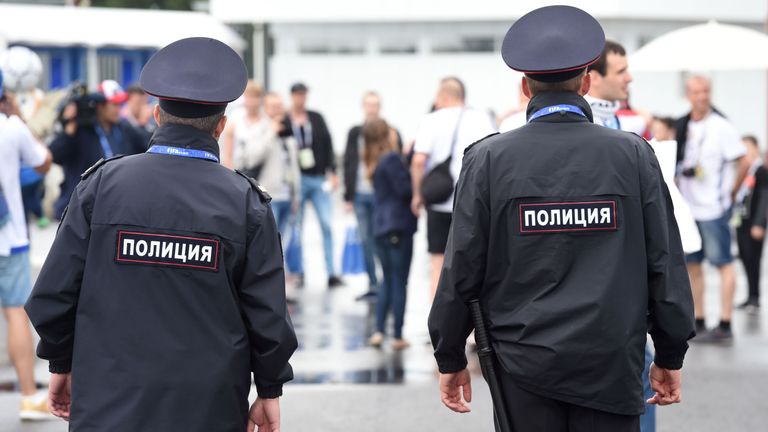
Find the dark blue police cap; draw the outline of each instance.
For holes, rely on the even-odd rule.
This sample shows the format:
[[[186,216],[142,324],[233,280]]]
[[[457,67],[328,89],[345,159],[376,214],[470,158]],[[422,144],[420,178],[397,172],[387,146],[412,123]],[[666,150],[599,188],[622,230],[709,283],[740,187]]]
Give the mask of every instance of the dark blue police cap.
[[[549,6],[537,9],[523,16],[513,24],[505,36],[502,46],[502,56],[505,62],[510,68],[524,73],[532,79],[545,82],[555,82],[564,81],[580,74],[588,66],[599,59],[605,44],[605,34],[597,20],[585,11],[571,6]]]
[[[155,53],[143,68],[139,83],[146,93],[158,97],[161,108],[174,116],[186,118],[204,117],[223,112],[227,104],[241,96],[247,84],[247,69],[239,55],[227,45],[217,40],[209,38],[194,37],[180,40],[172,43]]]

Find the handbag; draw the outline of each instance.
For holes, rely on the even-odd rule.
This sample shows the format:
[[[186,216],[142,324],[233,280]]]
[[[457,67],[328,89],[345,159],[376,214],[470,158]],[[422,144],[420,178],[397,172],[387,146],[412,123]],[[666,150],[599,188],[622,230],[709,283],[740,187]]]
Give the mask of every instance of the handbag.
[[[364,273],[367,271],[362,243],[360,237],[359,231],[357,226],[351,224],[346,231],[346,235],[342,258],[342,274],[348,275]]]
[[[457,139],[458,130],[462,120],[464,109],[459,114],[458,120],[453,133],[450,152],[446,160],[437,165],[423,177],[421,188],[421,195],[425,205],[432,205],[444,202],[450,198],[454,191],[455,185],[455,181],[451,172],[450,168]]]

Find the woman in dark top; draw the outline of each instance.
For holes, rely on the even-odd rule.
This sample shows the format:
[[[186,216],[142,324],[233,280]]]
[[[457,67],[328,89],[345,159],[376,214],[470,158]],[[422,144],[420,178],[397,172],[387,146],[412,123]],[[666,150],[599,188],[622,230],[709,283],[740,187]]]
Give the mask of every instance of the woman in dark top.
[[[396,350],[406,349],[409,345],[402,335],[406,301],[406,289],[410,268],[413,246],[413,235],[416,231],[417,221],[410,209],[412,191],[410,174],[400,155],[396,143],[396,133],[384,120],[376,119],[365,123],[362,131],[365,142],[363,157],[365,164],[365,174],[372,179],[374,194],[373,227],[377,253],[382,264],[383,280],[379,293],[376,309],[376,331],[370,338],[370,345],[380,347],[384,340],[386,319],[391,309],[394,318],[394,326],[392,347]]]
[[[736,230],[739,255],[744,265],[747,276],[749,288],[749,295],[747,300],[737,307],[754,314],[759,311],[760,268],[766,224],[766,212],[768,208],[768,171],[764,164],[756,139],[750,135],[742,139],[748,150],[747,157],[752,161],[752,166],[737,195],[737,210],[741,220]]]

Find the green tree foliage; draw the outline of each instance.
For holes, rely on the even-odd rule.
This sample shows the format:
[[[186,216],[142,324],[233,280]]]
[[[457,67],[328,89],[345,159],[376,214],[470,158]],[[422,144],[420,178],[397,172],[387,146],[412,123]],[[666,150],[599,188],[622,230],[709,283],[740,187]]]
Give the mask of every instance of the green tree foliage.
[[[195,0],[92,0],[90,5],[97,7],[133,8],[140,9],[157,9],[180,10],[192,10],[192,6]]]

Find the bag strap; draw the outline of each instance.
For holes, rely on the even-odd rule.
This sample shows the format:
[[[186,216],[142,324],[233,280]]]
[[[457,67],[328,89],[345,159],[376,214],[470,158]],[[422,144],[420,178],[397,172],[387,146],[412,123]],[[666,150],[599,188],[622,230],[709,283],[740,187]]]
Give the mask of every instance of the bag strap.
[[[453,156],[458,137],[458,132],[462,119],[464,111],[464,107],[462,107],[455,127],[453,132],[450,151],[449,155],[443,163],[451,161]]]

